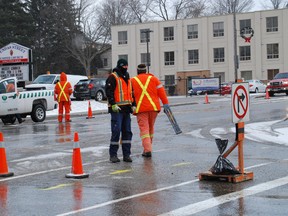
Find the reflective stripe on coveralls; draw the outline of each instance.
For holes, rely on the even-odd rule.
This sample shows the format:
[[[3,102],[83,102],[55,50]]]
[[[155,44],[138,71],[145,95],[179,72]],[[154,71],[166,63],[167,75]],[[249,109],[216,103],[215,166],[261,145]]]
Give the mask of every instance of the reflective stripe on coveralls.
[[[145,94],[146,96],[153,107],[155,112],[156,110],[157,112],[157,108],[150,95],[148,94],[147,89],[148,86],[152,77],[153,76],[149,76],[147,80],[146,81],[145,86],[142,84],[138,77],[134,77],[134,78],[140,86],[142,89],[143,90],[139,100],[139,103],[137,104],[136,113],[138,113],[140,107],[143,99]]]
[[[59,81],[58,83],[57,83],[61,91],[58,97],[58,102],[60,102],[60,99],[63,93],[64,96],[66,101],[68,101],[68,99],[64,91],[65,88],[68,82],[66,81],[63,87],[63,89]]]

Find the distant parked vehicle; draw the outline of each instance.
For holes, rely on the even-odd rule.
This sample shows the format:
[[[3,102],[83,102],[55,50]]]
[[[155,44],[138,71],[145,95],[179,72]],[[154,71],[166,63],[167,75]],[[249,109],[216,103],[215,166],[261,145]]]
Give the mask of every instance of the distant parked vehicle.
[[[221,95],[230,94],[231,94],[232,84],[232,82],[224,82],[222,83],[221,84]],[[218,90],[213,93],[217,94],[220,94],[219,90]]]
[[[196,95],[200,95],[202,91],[196,91],[191,88],[191,89],[188,90],[188,92],[189,96]]]
[[[280,73],[276,74],[274,78],[269,82],[268,82],[267,86],[267,90],[269,94],[269,96],[274,96],[275,93],[286,93],[287,96],[288,94],[288,72],[284,72],[286,73]]]
[[[43,89],[54,90],[56,83],[60,81],[60,74],[41,74],[43,75],[39,75],[31,84],[25,86],[26,89],[35,90]],[[67,81],[69,81],[72,87],[80,80],[83,79],[88,79],[88,77],[87,76],[77,75],[66,74],[67,76]],[[71,98],[75,98],[75,96],[71,94]]]
[[[73,93],[77,101],[78,100],[89,99],[93,98],[97,101],[101,101],[105,99],[106,99],[105,89],[105,85],[106,79],[104,78],[93,78],[89,79],[83,79],[78,82],[74,87],[74,91]]]
[[[266,90],[266,84],[265,84],[259,80],[247,80],[246,82],[250,83],[249,84],[249,92],[252,92],[256,93],[261,92],[265,92]]]

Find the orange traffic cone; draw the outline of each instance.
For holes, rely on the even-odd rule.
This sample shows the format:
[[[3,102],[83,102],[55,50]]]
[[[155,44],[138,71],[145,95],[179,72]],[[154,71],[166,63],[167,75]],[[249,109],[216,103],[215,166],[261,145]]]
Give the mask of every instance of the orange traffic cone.
[[[66,178],[74,178],[78,179],[85,178],[89,177],[89,174],[83,173],[82,161],[80,148],[79,141],[79,137],[77,132],[75,132],[74,135],[74,144],[73,149],[72,166],[71,172],[70,174],[66,174]]]
[[[0,177],[10,177],[14,175],[14,173],[10,172],[8,172],[8,167],[6,159],[6,153],[4,145],[4,138],[2,132],[0,132]]]
[[[210,103],[209,100],[207,93],[205,93],[205,100],[204,104],[209,104]]]
[[[266,90],[266,94],[265,99],[270,99],[269,93],[267,89]]]
[[[92,112],[90,101],[88,101],[88,116],[85,118],[88,119],[94,118]]]

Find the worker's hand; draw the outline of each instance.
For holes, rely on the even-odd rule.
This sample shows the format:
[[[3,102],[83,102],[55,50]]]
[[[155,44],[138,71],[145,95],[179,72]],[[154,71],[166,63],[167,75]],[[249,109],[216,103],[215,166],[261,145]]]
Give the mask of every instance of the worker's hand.
[[[136,111],[136,107],[134,106],[131,107],[132,113],[135,113]]]
[[[116,104],[113,104],[115,105],[112,105],[112,111],[114,112],[118,112],[122,109]]]
[[[169,104],[164,104],[163,107],[165,109],[169,109]]]

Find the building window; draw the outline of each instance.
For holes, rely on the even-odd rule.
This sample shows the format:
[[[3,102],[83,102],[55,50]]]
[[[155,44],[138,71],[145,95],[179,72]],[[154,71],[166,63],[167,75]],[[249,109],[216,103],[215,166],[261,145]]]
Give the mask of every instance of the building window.
[[[252,71],[241,71],[241,78],[245,80],[251,80],[252,78]]]
[[[224,62],[225,60],[224,48],[214,48],[214,62]]]
[[[143,43],[150,42],[150,29],[141,29],[140,32],[140,42]]]
[[[197,50],[188,50],[188,64],[198,64],[199,62],[199,51]]]
[[[244,29],[245,27],[251,27],[251,19],[246,19],[244,20],[240,20],[240,30]],[[242,33],[247,34],[251,35],[250,34],[252,33],[248,30],[250,29],[245,29],[246,30]]]
[[[225,82],[225,73],[223,72],[215,72],[214,75],[214,77],[219,77],[220,79],[221,84],[223,82]]]
[[[241,46],[239,47],[240,53],[240,61],[244,61],[251,60],[251,55],[250,46]]]
[[[165,87],[170,86],[174,86],[175,82],[175,76],[173,75],[165,75]]]
[[[119,46],[121,44],[127,44],[127,31],[121,31],[119,32],[118,33],[118,42]]]
[[[103,60],[103,66],[106,67],[108,66],[108,60],[109,59],[105,58]]]
[[[267,17],[266,20],[266,32],[273,32],[278,31],[278,17]]]
[[[151,62],[150,53],[148,55],[148,60],[147,57],[147,53],[141,53],[141,63],[143,64],[147,64],[145,65],[150,66]]]
[[[128,63],[128,55],[118,55],[118,59],[125,59]]]
[[[279,58],[279,45],[277,44],[267,44],[267,59],[272,59]]]
[[[269,72],[267,73],[268,77],[267,78],[268,80],[272,80],[275,76],[275,75],[279,73],[279,69],[270,69],[266,72]]]
[[[224,36],[224,22],[215,22],[217,23],[213,23],[213,37],[220,37]]]
[[[172,27],[165,27],[164,30],[164,41],[174,40],[174,28]]]
[[[174,65],[174,60],[175,62],[174,56],[174,52],[173,51],[171,52],[165,52],[164,55],[164,64],[167,65]]]
[[[188,39],[194,39],[198,38],[198,25],[196,24],[192,24],[194,25],[188,25],[187,28],[187,35]]]

